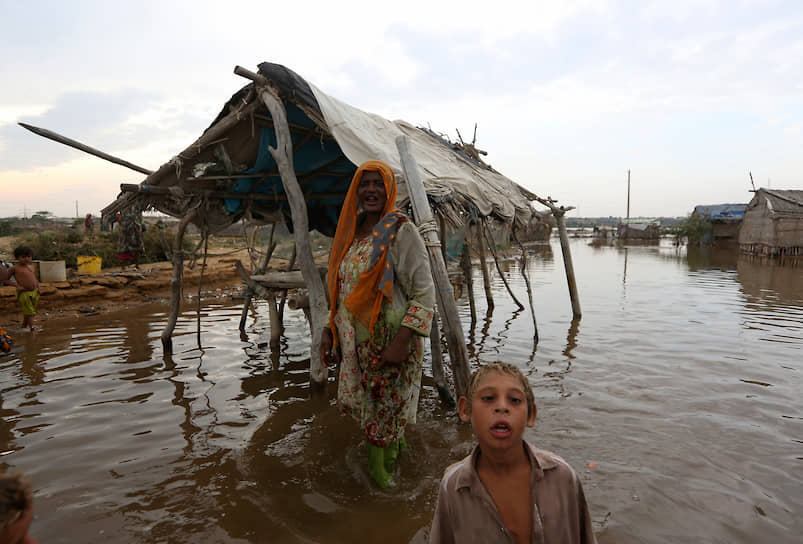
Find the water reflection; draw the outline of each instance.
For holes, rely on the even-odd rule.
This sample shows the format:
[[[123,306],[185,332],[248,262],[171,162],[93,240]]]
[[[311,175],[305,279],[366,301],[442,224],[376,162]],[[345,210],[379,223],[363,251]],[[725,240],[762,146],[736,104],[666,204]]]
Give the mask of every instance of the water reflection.
[[[348,542],[361,541],[407,542],[425,537],[440,476],[447,465],[467,454],[473,443],[471,432],[440,399],[426,363],[418,423],[409,427],[409,452],[402,456],[395,486],[381,492],[370,483],[359,428],[336,408],[334,374],[323,395],[313,393],[308,384],[309,328],[302,313],[289,312],[278,351],[262,341],[269,329],[266,307],[256,304],[242,336],[237,333],[241,304],[225,301],[206,306],[202,320],[203,350],[197,349],[194,307],[179,317],[173,357],[161,359],[159,334],[166,318],[164,306],[110,316],[54,324],[15,358],[0,360],[0,439],[12,453],[0,459],[11,469],[23,469],[35,482],[39,509],[32,534],[40,541],[119,542]],[[497,306],[470,328],[467,298],[458,300],[472,366],[494,359],[521,365],[535,388],[540,417],[526,439],[559,453],[579,470],[601,543],[689,541],[797,542],[801,529],[798,512],[802,511],[799,426],[802,419],[803,279],[798,266],[772,266],[721,252],[665,246],[591,247],[581,238],[571,244],[584,317],[573,321],[563,268],[546,244],[526,248],[541,340],[535,348],[530,312],[511,305],[495,269],[491,274]],[[515,292],[524,300],[527,293],[515,259],[501,266]],[[480,312],[484,298],[480,281],[475,286]]]

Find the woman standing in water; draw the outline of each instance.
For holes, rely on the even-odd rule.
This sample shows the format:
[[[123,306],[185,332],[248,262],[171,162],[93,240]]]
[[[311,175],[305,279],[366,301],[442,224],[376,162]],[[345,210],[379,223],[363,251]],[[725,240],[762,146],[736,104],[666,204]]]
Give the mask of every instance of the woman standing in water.
[[[327,366],[340,363],[338,402],[342,413],[351,414],[360,424],[366,437],[371,477],[383,488],[389,484],[399,452],[405,448],[404,431],[406,424],[415,422],[422,374],[424,338],[429,336],[435,299],[434,284],[424,243],[416,228],[395,204],[397,190],[395,177],[390,167],[382,161],[367,161],[360,166],[354,176],[341,211],[329,261],[328,283],[331,305],[329,324],[322,332],[321,358]]]

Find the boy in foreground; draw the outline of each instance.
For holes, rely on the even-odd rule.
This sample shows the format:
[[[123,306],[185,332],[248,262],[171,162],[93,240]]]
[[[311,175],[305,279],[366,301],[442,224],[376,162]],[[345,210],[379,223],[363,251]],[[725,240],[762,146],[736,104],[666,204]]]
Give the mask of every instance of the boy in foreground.
[[[523,439],[525,427],[534,426],[536,414],[533,392],[526,378],[517,367],[506,363],[497,362],[482,367],[473,373],[469,385],[469,397],[461,396],[457,403],[461,421],[470,422],[479,443],[468,457],[446,469],[441,482],[430,537],[430,543],[494,542],[584,544],[596,544],[581,483],[573,469],[559,456],[536,448]]]
[[[29,327],[33,331],[37,305],[39,300],[39,283],[31,265],[33,258],[33,251],[27,246],[21,245],[14,249],[14,256],[18,263],[7,269],[0,267],[0,282],[7,283],[11,277],[15,277],[17,287],[16,296],[22,309],[23,316],[22,327]]]

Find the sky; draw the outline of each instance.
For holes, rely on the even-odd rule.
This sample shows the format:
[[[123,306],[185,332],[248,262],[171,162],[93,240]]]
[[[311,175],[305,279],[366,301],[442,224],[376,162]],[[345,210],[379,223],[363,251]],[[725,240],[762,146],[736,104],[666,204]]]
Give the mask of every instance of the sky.
[[[0,217],[20,217],[44,210],[62,218],[96,214],[116,197],[120,183],[141,183],[144,175],[32,134],[17,125],[18,121],[44,127],[153,171],[195,141],[233,94],[248,82],[232,73],[236,64],[254,70],[262,60],[283,64],[331,96],[391,120],[400,119],[458,138],[470,139],[477,123],[477,147],[488,152],[485,161],[534,193],[576,208],[574,216],[626,216],[629,171],[631,216],[686,216],[697,204],[746,203],[751,199],[750,171],[758,188],[803,189],[803,1],[739,0],[601,1],[446,2],[409,0],[402,3],[333,1],[277,2],[136,1],[0,1]]]

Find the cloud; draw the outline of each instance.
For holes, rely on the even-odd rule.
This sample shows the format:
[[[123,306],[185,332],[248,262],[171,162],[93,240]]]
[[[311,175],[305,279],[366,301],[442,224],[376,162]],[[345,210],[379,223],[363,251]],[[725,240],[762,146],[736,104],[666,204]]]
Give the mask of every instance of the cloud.
[[[178,132],[185,132],[187,127],[201,128],[210,122],[211,118],[202,118],[185,104],[156,93],[137,89],[125,89],[111,92],[77,91],[66,93],[58,97],[53,105],[37,115],[19,115],[10,123],[0,126],[0,171],[24,171],[59,164],[79,156],[80,151],[31,133],[15,123],[19,121],[50,130],[110,154],[123,153],[148,144],[163,137],[172,137]]]

